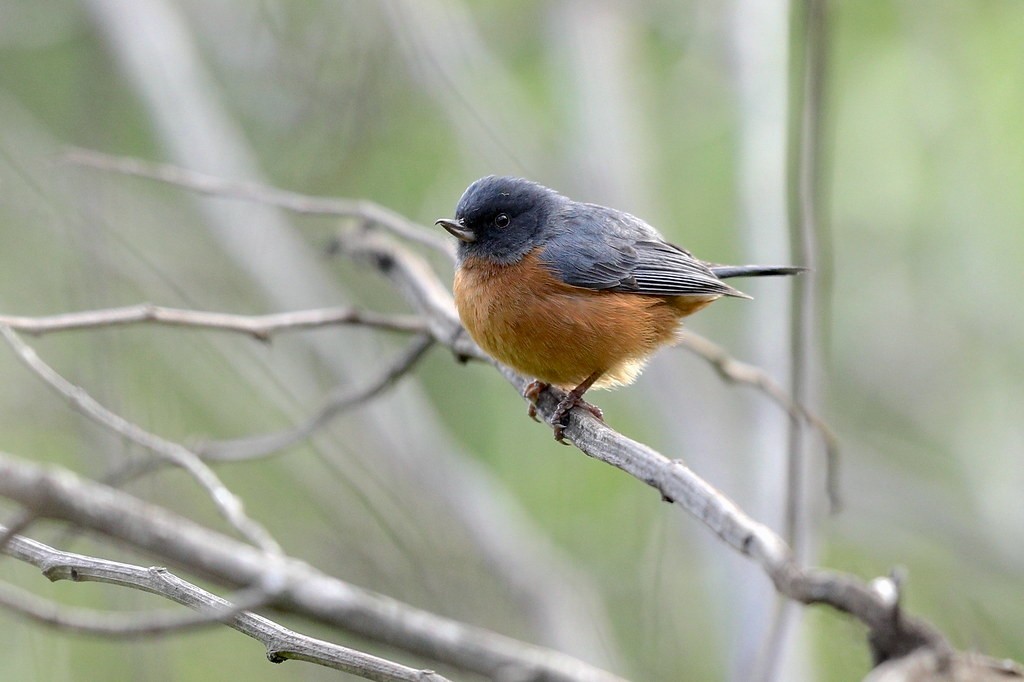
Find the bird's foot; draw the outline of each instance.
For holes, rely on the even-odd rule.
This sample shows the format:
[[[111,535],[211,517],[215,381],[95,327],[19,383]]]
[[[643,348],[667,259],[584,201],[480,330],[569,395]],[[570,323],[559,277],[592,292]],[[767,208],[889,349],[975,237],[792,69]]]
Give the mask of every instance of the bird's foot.
[[[549,384],[542,382],[538,380],[534,380],[526,386],[523,392],[523,397],[529,401],[528,412],[528,416],[535,421],[540,421],[537,417],[536,405],[540,395],[545,389],[549,387]]]
[[[573,408],[580,407],[586,410],[600,421],[603,421],[603,411],[597,406],[587,402],[582,397],[574,391],[570,391],[558,404],[551,418],[551,424],[553,428],[555,440],[562,444],[566,444],[564,440],[564,432],[568,424],[568,420],[569,414]]]

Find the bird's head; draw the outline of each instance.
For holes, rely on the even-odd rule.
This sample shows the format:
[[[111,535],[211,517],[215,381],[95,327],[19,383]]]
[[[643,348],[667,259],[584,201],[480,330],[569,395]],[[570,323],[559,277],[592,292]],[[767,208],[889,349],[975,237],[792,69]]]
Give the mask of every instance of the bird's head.
[[[457,205],[454,219],[442,218],[435,222],[459,239],[459,258],[480,258],[503,264],[515,263],[543,242],[546,221],[554,208],[566,199],[553,190],[525,179],[507,176],[487,176],[476,181],[467,188]]]

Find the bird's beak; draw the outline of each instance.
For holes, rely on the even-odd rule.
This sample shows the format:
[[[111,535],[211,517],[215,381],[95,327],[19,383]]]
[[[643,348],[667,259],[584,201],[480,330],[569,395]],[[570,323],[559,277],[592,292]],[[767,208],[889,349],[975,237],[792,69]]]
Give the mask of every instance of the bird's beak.
[[[461,220],[455,220],[443,218],[435,221],[435,225],[439,225],[443,227],[454,236],[464,242],[472,242],[476,241],[476,236],[473,231],[465,227]]]

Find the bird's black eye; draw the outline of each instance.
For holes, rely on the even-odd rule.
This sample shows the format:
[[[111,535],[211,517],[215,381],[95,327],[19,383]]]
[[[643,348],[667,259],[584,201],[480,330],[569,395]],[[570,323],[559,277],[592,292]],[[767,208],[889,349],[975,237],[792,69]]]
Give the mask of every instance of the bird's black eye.
[[[499,228],[504,228],[508,226],[510,222],[510,219],[508,215],[503,213],[497,215],[494,219],[494,224]]]

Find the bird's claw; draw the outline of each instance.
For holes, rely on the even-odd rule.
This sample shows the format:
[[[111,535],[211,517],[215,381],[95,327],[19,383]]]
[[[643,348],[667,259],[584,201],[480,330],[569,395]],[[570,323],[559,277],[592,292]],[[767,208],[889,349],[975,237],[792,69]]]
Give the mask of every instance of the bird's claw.
[[[537,402],[541,393],[549,386],[538,380],[534,380],[526,386],[523,392],[523,396],[529,401],[528,412],[528,416],[535,421],[540,421],[537,417]]]
[[[551,422],[554,432],[554,439],[563,445],[567,445],[564,440],[564,432],[568,425],[568,418],[571,411],[574,407],[580,407],[586,410],[600,421],[604,422],[603,415],[603,411],[597,406],[585,401],[582,397],[571,392],[560,401],[552,415]]]
[[[577,392],[571,391],[558,403],[552,415],[550,423],[553,428],[556,441],[563,444],[567,444],[564,440],[564,432],[568,424],[569,414],[574,407],[580,407],[586,410],[603,423],[603,412],[599,407],[587,402]],[[523,395],[529,402],[528,415],[534,420],[539,422],[537,411],[537,402],[542,392],[547,389],[550,385],[535,379],[524,388]]]

